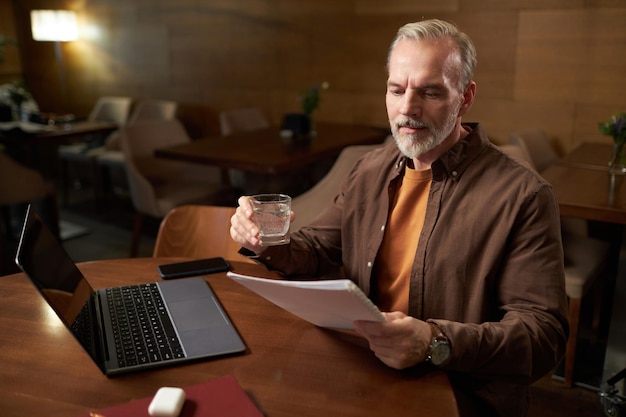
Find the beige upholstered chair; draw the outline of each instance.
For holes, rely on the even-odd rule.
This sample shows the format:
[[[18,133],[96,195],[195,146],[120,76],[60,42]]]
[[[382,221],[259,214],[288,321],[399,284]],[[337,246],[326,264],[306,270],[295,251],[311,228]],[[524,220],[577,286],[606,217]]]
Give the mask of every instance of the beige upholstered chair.
[[[127,177],[132,200],[136,213],[131,244],[131,257],[136,255],[144,216],[162,218],[174,208],[186,204],[213,204],[222,189],[220,178],[220,171],[216,168],[154,157],[155,149],[189,142],[190,139],[181,123],[177,119],[167,120],[137,122],[119,131],[127,166]]]
[[[63,189],[63,203],[66,204],[69,199],[70,177],[69,171],[70,165],[86,167],[95,192],[96,199],[100,200],[100,174],[98,170],[97,158],[106,148],[102,145],[107,139],[99,137],[89,138],[82,142],[68,145],[60,145],[58,152],[60,161],[61,181]],[[102,121],[111,122],[122,128],[127,122],[132,102],[131,97],[119,97],[103,96],[98,99],[88,117],[88,121]],[[80,184],[80,177],[75,177],[72,182]],[[118,132],[114,132],[110,135],[116,135]]]
[[[130,116],[128,123],[130,125],[140,121],[153,120],[170,120],[175,119],[178,107],[178,103],[170,100],[139,100],[136,104]]]
[[[236,133],[264,129],[270,127],[269,121],[259,108],[253,107],[248,107],[244,108],[239,108],[220,112],[219,117],[221,135],[228,136]],[[250,189],[254,189],[254,185],[246,187],[247,183],[255,183],[256,178],[252,175],[243,171],[230,169],[223,173],[228,176],[231,185],[245,192],[246,188]]]
[[[558,161],[559,156],[551,145],[549,139],[543,130],[539,129],[528,129],[511,133],[509,140],[510,144],[517,145],[524,149],[529,156],[531,162],[536,170],[540,173],[554,163]]]
[[[89,121],[105,121],[114,123],[120,126],[124,126],[128,119],[132,103],[132,99],[129,97],[123,97],[103,96],[98,99],[88,118]]]
[[[221,135],[226,136],[239,132],[263,129],[270,127],[270,123],[260,109],[252,107],[247,108],[241,108],[220,112],[219,116]]]
[[[579,219],[568,219],[562,218],[562,237],[564,253],[565,277],[566,292],[569,299],[569,307],[568,318],[570,325],[570,334],[568,339],[564,363],[564,386],[572,387],[582,298],[602,278],[598,276],[603,272],[608,261],[610,246],[607,242],[588,236],[586,221]],[[501,147],[503,151],[515,156],[526,155],[528,161],[539,171],[536,164],[544,170],[551,164],[558,160],[558,155],[551,147],[545,134],[538,130],[533,130],[528,133],[515,133],[511,135],[511,145],[505,145]]]
[[[362,145],[358,146],[350,146],[343,149],[330,170],[316,185],[302,194],[292,199],[292,211],[295,211],[296,216],[291,226],[291,231],[295,231],[308,224],[317,217],[326,206],[339,192],[342,182],[346,177],[355,163],[368,152],[382,145]]]
[[[228,260],[234,260],[252,263],[254,262],[238,254],[240,246],[230,238],[230,220],[236,209],[232,207],[197,205],[184,205],[172,209],[165,217],[161,223],[157,237],[153,254],[154,257],[178,257],[205,258],[221,256]]]
[[[99,175],[101,191],[105,194],[111,189],[114,181],[113,174],[117,173],[119,178],[125,179],[126,162],[121,147],[119,133],[117,132],[108,137],[106,143],[94,153],[96,162],[99,169]],[[178,107],[178,103],[174,101],[164,100],[141,100],[136,103],[128,120],[127,125],[131,126],[138,122],[153,120],[171,120],[175,118]]]
[[[498,147],[508,155],[519,160],[524,161],[534,168],[530,156],[525,148],[521,146],[513,144],[505,144]]]
[[[540,129],[535,128],[518,131],[511,133],[509,143],[523,148],[530,159],[529,161],[539,174],[551,165],[559,161],[560,158],[552,146],[548,137],[544,131]],[[561,218],[562,226],[571,233],[575,233],[584,235],[587,234],[587,221],[582,219],[566,218]]]

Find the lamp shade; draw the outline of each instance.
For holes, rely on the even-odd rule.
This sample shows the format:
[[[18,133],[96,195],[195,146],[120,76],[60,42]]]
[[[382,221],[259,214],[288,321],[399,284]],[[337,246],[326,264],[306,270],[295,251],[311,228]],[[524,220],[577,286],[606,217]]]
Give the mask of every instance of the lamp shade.
[[[33,39],[37,41],[58,41],[62,42],[69,41],[74,41],[78,39],[78,29],[76,15],[74,11],[64,10],[31,10],[31,28]]]

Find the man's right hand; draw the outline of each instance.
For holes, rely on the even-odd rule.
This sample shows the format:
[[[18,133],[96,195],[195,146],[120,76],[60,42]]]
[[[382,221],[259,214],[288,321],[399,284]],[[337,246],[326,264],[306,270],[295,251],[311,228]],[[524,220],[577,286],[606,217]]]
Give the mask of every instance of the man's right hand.
[[[243,247],[253,252],[258,256],[267,248],[260,245],[260,232],[258,227],[253,220],[253,209],[249,196],[241,196],[238,200],[238,206],[235,213],[231,218],[230,234],[232,239]],[[290,217],[291,223],[295,218],[295,213],[291,210]]]
[[[265,248],[260,245],[260,233],[259,229],[253,220],[253,210],[252,205],[248,196],[243,196],[238,199],[238,206],[235,213],[231,218],[230,234],[232,239],[243,247],[259,255]]]

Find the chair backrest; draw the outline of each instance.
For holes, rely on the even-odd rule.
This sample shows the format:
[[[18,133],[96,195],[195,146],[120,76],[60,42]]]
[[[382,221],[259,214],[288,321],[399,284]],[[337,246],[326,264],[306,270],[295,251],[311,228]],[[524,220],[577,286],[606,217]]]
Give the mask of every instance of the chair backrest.
[[[171,166],[177,166],[176,162],[155,158],[154,153],[156,148],[185,143],[190,140],[183,126],[177,119],[172,120],[144,121],[135,123],[120,130],[121,145],[126,163],[126,170],[129,188],[133,204],[137,211],[159,217],[165,214],[158,204],[154,183],[159,176],[167,176]]]
[[[306,192],[296,197],[292,200],[292,210],[297,216],[291,226],[291,231],[295,231],[308,224],[318,216],[330,201],[339,193],[341,185],[356,162],[364,155],[368,152],[381,146],[377,145],[367,145],[351,146],[347,147],[342,151],[329,171],[319,182]]]
[[[510,138],[510,144],[499,146],[502,150],[512,156],[516,156],[527,161],[539,173],[558,161],[559,157],[549,144],[549,140],[542,131],[538,130],[530,131],[525,134],[517,133],[513,133]],[[585,219],[561,217],[561,225],[562,231],[566,234],[584,236],[588,236],[588,223]]]
[[[120,130],[121,136],[127,140],[122,140],[126,154],[136,159],[148,157],[153,159],[155,149],[163,147],[172,146],[189,142],[190,139],[184,127],[180,121],[176,119],[170,120],[159,120],[139,121]]]
[[[179,257],[204,258],[220,256],[232,260],[244,261],[247,259],[238,254],[240,246],[230,238],[230,219],[235,212],[235,208],[231,207],[195,205],[184,205],[173,209],[162,220],[157,236],[153,253],[153,257]]]
[[[535,167],[532,160],[525,147],[515,144],[505,144],[498,147],[506,154],[514,158],[527,162],[530,166]]]
[[[218,168],[198,164],[159,158],[154,155],[156,149],[190,142],[190,138],[182,124],[177,119],[163,120],[139,121],[120,130],[120,138],[126,164],[127,179],[133,204],[138,212],[151,215],[155,217],[163,217],[173,207],[193,201],[202,195],[209,195],[220,183],[220,173]]]
[[[88,118],[89,121],[105,121],[114,123],[120,126],[125,126],[129,116],[132,99],[129,97],[117,97],[105,96],[99,98],[93,108]]]
[[[131,114],[128,124],[131,125],[138,121],[155,120],[171,120],[175,118],[178,106],[178,103],[174,101],[164,100],[141,100],[136,105]]]
[[[531,158],[534,168],[540,173],[554,163],[560,158],[550,143],[549,139],[543,130],[539,129],[529,129],[529,130],[514,132],[510,134],[510,143],[524,147]]]
[[[260,109],[251,107],[252,108],[242,108],[225,111],[220,112],[219,117],[221,134],[225,136],[239,132],[257,130],[270,127],[269,121]]]

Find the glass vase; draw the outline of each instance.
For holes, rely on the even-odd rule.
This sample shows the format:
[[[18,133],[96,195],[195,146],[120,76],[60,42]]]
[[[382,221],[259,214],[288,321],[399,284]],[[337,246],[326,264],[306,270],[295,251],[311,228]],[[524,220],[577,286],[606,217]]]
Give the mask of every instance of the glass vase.
[[[626,174],[626,156],[624,147],[626,143],[614,143],[613,148],[611,160],[609,164],[609,173],[614,174],[622,175]]]

